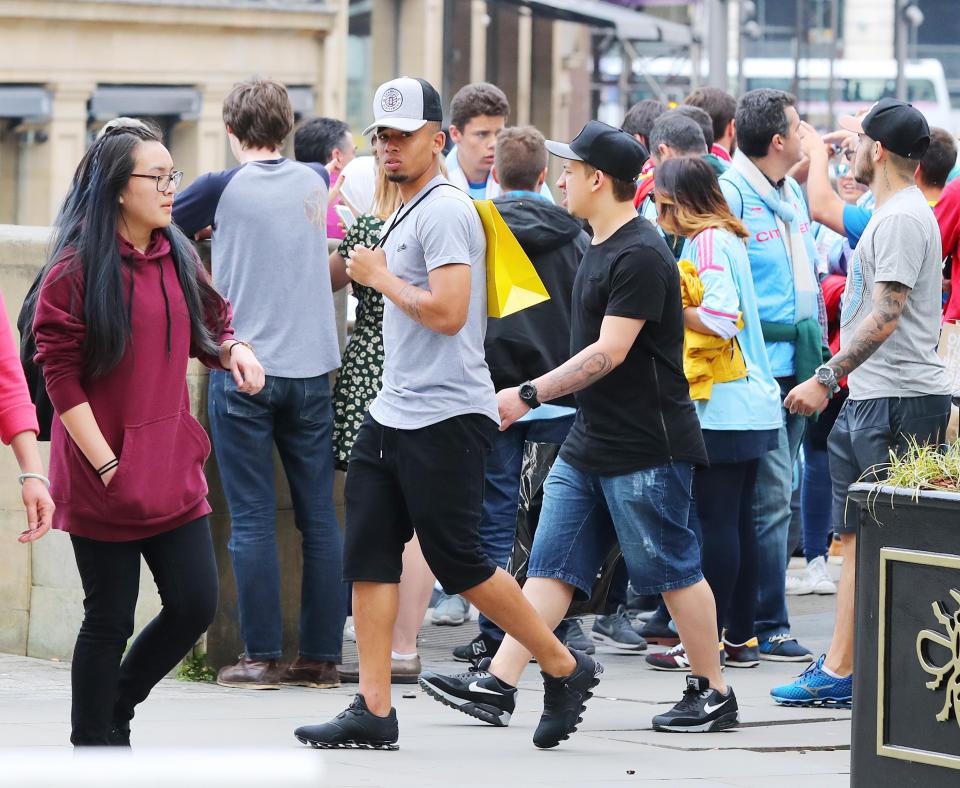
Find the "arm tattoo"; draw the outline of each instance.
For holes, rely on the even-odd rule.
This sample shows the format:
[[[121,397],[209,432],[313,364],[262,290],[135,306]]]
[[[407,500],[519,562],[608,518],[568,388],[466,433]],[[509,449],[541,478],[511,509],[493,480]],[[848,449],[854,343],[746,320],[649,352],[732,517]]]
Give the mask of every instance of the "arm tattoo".
[[[398,306],[410,317],[418,323],[423,323],[421,312],[421,302],[424,294],[423,291],[413,285],[407,284],[399,293],[397,299]]]
[[[580,361],[575,357],[556,369],[546,374],[538,388],[538,398],[542,401],[548,401],[582,390],[611,372],[614,368],[612,360],[607,353],[597,351]]]
[[[874,308],[857,329],[848,347],[844,348],[826,364],[836,371],[838,378],[846,376],[866,361],[894,331],[901,315],[911,288],[897,282],[883,282],[876,285],[873,295]]]

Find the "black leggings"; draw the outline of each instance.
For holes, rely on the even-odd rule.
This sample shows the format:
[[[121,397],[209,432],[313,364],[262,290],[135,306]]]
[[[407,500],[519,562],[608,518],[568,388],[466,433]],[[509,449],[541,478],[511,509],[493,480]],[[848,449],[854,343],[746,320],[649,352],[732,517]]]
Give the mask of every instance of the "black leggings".
[[[212,623],[218,599],[218,574],[207,518],[203,517],[166,533],[138,541],[106,542],[71,535],[71,539],[84,591],[84,619],[77,639],[72,664],[72,743],[76,746],[107,745],[111,727],[128,724],[134,715],[134,707],[145,699],[155,685],[175,667]],[[123,657],[124,649],[134,630],[134,614],[138,596],[141,554],[153,574],[162,602],[161,612],[146,626]]]
[[[743,462],[713,464],[708,468],[697,467],[694,478],[694,498],[702,532],[702,571],[714,594],[718,618],[718,634],[726,626],[728,642],[736,644],[744,643],[754,636],[754,621],[757,601],[758,565],[757,535],[752,516],[752,502],[759,460],[755,459]]]

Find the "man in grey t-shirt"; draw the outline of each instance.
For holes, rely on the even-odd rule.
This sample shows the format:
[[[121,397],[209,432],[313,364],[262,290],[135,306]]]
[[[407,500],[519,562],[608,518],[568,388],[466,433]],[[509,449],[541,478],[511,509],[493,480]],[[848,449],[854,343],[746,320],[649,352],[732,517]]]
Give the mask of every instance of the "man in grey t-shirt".
[[[462,594],[536,655],[545,680],[544,721],[554,730],[563,719],[567,736],[575,728],[581,709],[603,669],[588,656],[564,648],[522,594],[514,578],[482,553],[479,535],[487,454],[500,419],[483,347],[486,318],[486,243],[473,202],[440,176],[439,166],[444,140],[440,95],[424,80],[403,77],[380,86],[374,99],[375,122],[363,135],[374,132],[378,158],[390,181],[397,183],[404,203],[387,222],[377,248],[353,247],[346,270],[352,279],[384,294],[384,386],[361,426],[352,451],[345,487],[346,511],[344,580],[353,582],[353,608],[360,661],[359,692],[349,709],[330,722],[296,729],[296,738],[319,748],[357,747],[396,750],[398,735],[396,712],[391,706],[391,636],[397,615],[404,544],[417,534],[426,561],[449,594]],[[516,690],[491,676],[478,715],[505,726],[514,710]]]
[[[940,235],[934,216],[914,181],[914,171],[930,142],[929,128],[921,113],[905,102],[883,98],[862,120],[843,118],[840,124],[860,135],[854,166],[855,179],[869,186],[876,197],[877,208],[859,242],[849,272],[841,310],[841,350],[810,379],[790,392],[784,405],[803,416],[823,410],[841,378],[848,376],[850,395],[838,417],[828,441],[833,488],[835,531],[840,537],[843,563],[834,634],[829,650],[811,670],[792,683],[772,690],[774,701],[788,705],[847,704],[852,700],[856,523],[845,521],[847,487],[863,478],[878,480],[891,451],[902,452],[910,442],[939,444],[945,435],[950,404],[949,382],[936,353],[941,311]]]
[[[466,263],[469,270],[467,316],[463,328],[455,333],[436,330],[410,317],[405,310],[388,300],[384,308],[383,334],[386,362],[381,390],[369,411],[379,424],[399,429],[415,429],[470,413],[480,414],[499,424],[496,398],[484,352],[487,303],[485,259],[486,245],[482,224],[470,198],[438,173],[384,224],[385,229],[395,225],[382,244],[389,272],[417,288],[429,289],[429,274],[446,266]],[[408,218],[402,216],[416,202]]]

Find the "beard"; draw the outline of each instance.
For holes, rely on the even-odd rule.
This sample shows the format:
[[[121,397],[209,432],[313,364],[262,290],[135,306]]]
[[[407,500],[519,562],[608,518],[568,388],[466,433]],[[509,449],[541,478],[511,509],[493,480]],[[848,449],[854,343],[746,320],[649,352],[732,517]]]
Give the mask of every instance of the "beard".
[[[873,160],[867,158],[864,160],[858,160],[854,162],[854,178],[858,184],[870,187],[875,171]]]
[[[386,179],[390,182],[395,183],[401,183],[405,182],[409,180],[409,176],[405,174],[396,173],[392,174],[388,174]]]

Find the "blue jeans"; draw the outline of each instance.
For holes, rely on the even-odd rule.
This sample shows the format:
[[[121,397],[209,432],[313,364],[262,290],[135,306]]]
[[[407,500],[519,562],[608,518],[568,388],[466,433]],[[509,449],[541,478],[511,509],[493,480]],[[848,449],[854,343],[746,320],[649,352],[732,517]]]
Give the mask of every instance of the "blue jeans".
[[[247,657],[260,661],[282,657],[282,620],[280,590],[280,571],[276,540],[276,496],[272,449],[275,442],[290,486],[296,526],[302,535],[303,571],[302,575],[299,654],[310,660],[340,662],[348,587],[342,582],[342,537],[333,506],[332,406],[328,374],[302,379],[267,376],[264,388],[254,396],[239,393],[229,372],[211,372],[208,404],[212,436],[222,483],[233,522],[229,546],[237,585],[240,628]]]
[[[483,552],[501,568],[506,568],[513,551],[515,540],[524,444],[528,442],[562,444],[573,423],[574,415],[557,418],[517,422],[504,432],[498,432],[493,441],[493,448],[487,460],[483,512],[480,527],[480,536]],[[480,631],[487,637],[499,641],[505,637],[503,631],[481,613],[479,620]]]
[[[830,472],[828,451],[814,446],[811,441],[805,439],[803,443],[804,449],[803,478],[801,496],[801,504],[803,531],[803,545],[805,558],[808,562],[826,555],[833,529],[832,512],[832,485]]]
[[[688,523],[693,470],[691,465],[678,463],[657,466],[618,476],[602,476],[577,469],[559,457],[545,482],[543,506],[529,561],[528,576],[556,579],[573,586],[578,599],[589,598],[602,564],[615,542],[619,541],[630,581],[638,594],[650,594],[682,589],[702,580],[699,543]]]
[[[790,628],[785,592],[786,571],[788,562],[788,540],[791,518],[791,500],[793,488],[793,470],[806,425],[806,419],[782,409],[783,424],[779,431],[779,444],[777,448],[766,453],[760,460],[753,502],[753,515],[758,537],[758,601],[756,615],[756,633],[761,641],[778,634],[789,634]],[[797,382],[792,378],[780,378],[781,395],[784,397]]]

